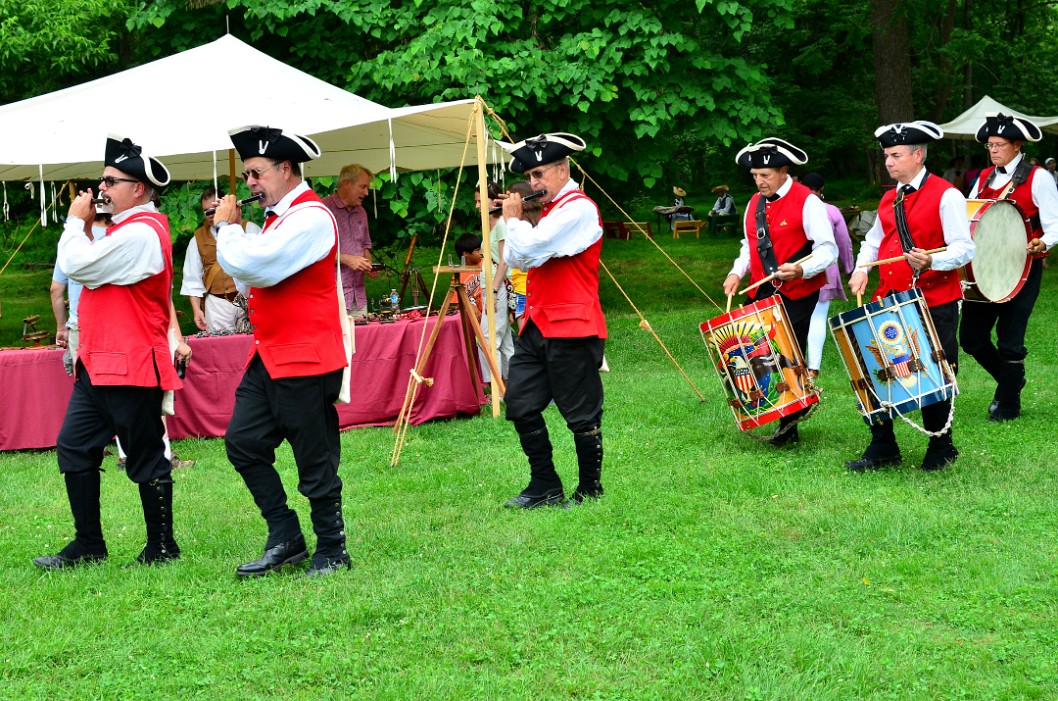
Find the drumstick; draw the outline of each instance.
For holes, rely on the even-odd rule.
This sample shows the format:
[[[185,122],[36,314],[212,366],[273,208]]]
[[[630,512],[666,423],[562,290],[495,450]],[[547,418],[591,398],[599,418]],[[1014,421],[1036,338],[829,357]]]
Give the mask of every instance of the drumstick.
[[[733,295],[728,294],[730,295],[727,295],[727,303],[725,313],[730,313],[731,306]]]
[[[778,274],[777,272],[770,275],[742,290],[737,293],[740,294],[745,294],[768,282],[772,281]],[[793,263],[793,265],[801,265],[812,257],[812,254],[809,255]]]
[[[902,261],[905,260],[904,256],[895,257],[876,261],[860,266],[866,268]],[[922,253],[931,255],[937,253],[946,251],[946,247],[941,247],[934,249],[930,249]]]

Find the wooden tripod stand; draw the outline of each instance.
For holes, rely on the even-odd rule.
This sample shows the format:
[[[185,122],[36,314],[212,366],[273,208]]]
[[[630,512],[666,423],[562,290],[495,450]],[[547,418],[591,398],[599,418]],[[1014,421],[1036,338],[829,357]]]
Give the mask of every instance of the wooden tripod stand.
[[[475,341],[480,344],[498,390],[502,396],[505,392],[505,387],[492,349],[489,345],[480,326],[475,309],[459,276],[465,272],[479,272],[481,268],[462,266],[435,266],[434,270],[435,274],[452,273],[452,278],[449,289],[439,310],[437,318],[422,354],[412,373],[401,410],[394,426],[394,433],[399,433],[404,422],[409,419],[419,384],[432,385],[432,378],[426,378],[422,376],[440,332],[445,317],[452,304],[452,298],[454,292],[461,320],[462,331],[466,353],[469,378],[475,391],[478,392],[481,385],[474,359]]]
[[[418,268],[411,267],[411,263],[417,240],[417,233],[412,239],[409,246],[404,263],[403,269],[399,276],[399,299],[404,300],[407,289],[410,282],[414,281],[414,306],[420,305],[419,296],[421,293],[421,298],[428,306],[430,294],[427,287]]]

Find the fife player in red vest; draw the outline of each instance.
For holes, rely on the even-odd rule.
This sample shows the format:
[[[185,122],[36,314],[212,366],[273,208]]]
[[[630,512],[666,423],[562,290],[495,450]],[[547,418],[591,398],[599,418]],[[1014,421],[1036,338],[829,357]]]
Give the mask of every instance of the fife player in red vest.
[[[298,490],[309,499],[317,545],[307,575],[324,576],[351,565],[346,546],[339,474],[340,444],[336,403],[349,359],[344,347],[337,278],[338,233],[334,216],[301,177],[301,163],[320,157],[321,151],[312,140],[274,128],[254,126],[233,130],[230,137],[246,168],[243,174],[252,193],[265,195],[261,202],[266,209],[264,232],[250,235],[234,223],[237,203],[233,195],[226,196],[216,208],[217,259],[246,295],[254,339],[225,439],[228,458],[244,480],[269,528],[262,558],[237,567],[239,576],[259,576],[309,557],[297,514],[291,509],[275,464],[275,449],[285,438],[292,448],[299,475]]]
[[[942,177],[930,173],[924,166],[928,144],[943,137],[943,130],[931,122],[918,121],[881,126],[875,133],[884,154],[887,171],[898,186],[884,194],[879,205],[878,216],[860,248],[856,270],[848,283],[851,293],[860,295],[866,291],[869,269],[862,267],[877,260],[903,256],[904,260],[880,266],[880,284],[872,297],[876,299],[910,289],[914,284],[922,290],[945,356],[957,373],[958,345],[956,340],[961,284],[957,269],[971,261],[975,248],[970,235],[965,198],[957,188]],[[944,430],[950,414],[951,400],[922,407],[923,428],[940,435],[931,437],[921,466],[923,470],[939,470],[957,458],[958,452],[953,444],[951,426]],[[891,420],[870,425],[872,440],[860,459],[847,461],[845,467],[858,472],[900,463],[901,457]],[[896,204],[902,206],[913,245],[905,250],[898,230]],[[930,254],[924,251],[945,247],[946,251]]]
[[[100,520],[100,468],[105,447],[115,434],[127,452],[126,475],[138,484],[147,532],[147,543],[136,559],[143,565],[178,559],[180,550],[173,536],[171,460],[165,456],[161,411],[163,392],[180,388],[168,339],[173,268],[169,222],[151,203],[157,189],[167,185],[171,177],[162,163],[142,153],[142,148],[126,138],[110,137],[107,141],[100,191],[111,199],[113,223],[102,239],[92,242],[90,226],[95,214],[92,189],[82,193],[73,201],[58,248],[58,265],[70,278],[84,285],[78,308],[80,336],[73,391],[57,441],[57,459],[64,477],[75,526],[75,539],[55,555],[35,558],[35,565],[51,571],[108,557]]]
[[[571,178],[568,156],[585,148],[583,139],[568,133],[548,133],[514,144],[499,144],[513,155],[511,171],[524,174],[534,191],[544,189],[542,216],[535,227],[523,217],[522,198],[518,193],[508,194],[502,205],[507,231],[504,257],[508,265],[527,271],[525,317],[510,363],[505,399],[507,419],[513,422],[530,466],[530,481],[524,490],[505,504],[509,507],[527,509],[565,502],[563,486],[552,459],[552,446],[542,414],[552,399],[573,434],[580,480],[570,500],[575,504],[601,496],[603,387],[599,373],[607,332],[598,292],[602,231],[600,210]]]
[[[749,201],[744,218],[745,233],[739,255],[723,285],[725,295],[736,295],[742,277],[749,271],[751,285],[775,272],[776,279],[757,288],[752,294],[754,300],[762,300],[775,294],[782,297],[794,334],[802,350],[806,349],[811,320],[819,295],[819,291],[826,281],[825,270],[837,260],[838,251],[824,203],[805,186],[793,181],[788,172],[790,165],[804,165],[809,158],[805,152],[782,139],[766,138],[741,150],[736,157],[737,164],[749,169],[758,191]],[[807,409],[784,417],[770,442],[778,447],[799,441],[797,422]],[[810,258],[802,263],[796,263],[810,254]]]
[[[962,349],[971,355],[996,381],[997,387],[988,410],[990,421],[998,422],[1016,419],[1021,413],[1021,390],[1025,384],[1025,359],[1028,354],[1025,341],[1028,323],[1040,290],[1044,256],[1058,240],[1058,189],[1047,170],[1028,164],[1021,150],[1024,141],[1036,142],[1042,138],[1042,131],[1027,119],[997,114],[987,116],[976,135],[976,140],[985,144],[994,167],[984,169],[970,193],[971,199],[993,199],[1006,198],[1016,201],[1030,221],[1032,233],[1025,250],[1034,257],[1028,276],[1019,292],[1007,302],[997,303],[967,300],[963,306],[959,336]],[[994,329],[997,342],[991,341]]]

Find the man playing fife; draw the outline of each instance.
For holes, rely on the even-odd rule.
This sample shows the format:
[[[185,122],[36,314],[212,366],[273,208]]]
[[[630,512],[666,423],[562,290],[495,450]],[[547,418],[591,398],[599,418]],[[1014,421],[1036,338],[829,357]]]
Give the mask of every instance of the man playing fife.
[[[563,486],[552,459],[552,447],[543,413],[552,399],[573,433],[580,481],[571,498],[575,504],[601,496],[603,388],[599,372],[607,331],[598,293],[598,273],[602,242],[602,224],[598,207],[571,178],[568,156],[585,148],[585,142],[574,134],[548,133],[514,144],[499,144],[513,155],[511,171],[524,174],[534,191],[544,189],[542,216],[535,227],[524,218],[521,194],[509,193],[502,204],[507,230],[505,261],[512,266],[527,271],[525,320],[510,363],[505,401],[507,419],[513,422],[530,467],[530,484],[505,504],[509,507],[528,509],[565,501]]]
[[[887,170],[898,186],[882,196],[876,221],[866,235],[857,259],[857,268],[849,282],[850,292],[862,296],[867,286],[869,269],[864,266],[875,261],[904,256],[900,261],[879,266],[880,282],[874,295],[876,299],[917,286],[922,290],[945,357],[957,372],[958,348],[956,339],[961,284],[957,269],[971,261],[975,249],[970,234],[965,199],[959,190],[942,177],[931,174],[925,167],[927,144],[943,137],[943,131],[931,122],[918,121],[881,127],[874,132],[884,153]],[[951,407],[951,399],[922,407],[923,426],[931,435],[922,466],[922,470],[939,470],[957,458],[958,452],[953,444],[951,427],[947,425]],[[891,420],[887,420],[870,425],[872,440],[860,459],[847,461],[846,467],[858,472],[900,463],[901,457]],[[946,247],[946,251],[930,254],[925,251]]]
[[[335,218],[302,178],[300,163],[320,157],[320,150],[312,140],[274,128],[254,126],[233,130],[230,137],[246,168],[243,174],[252,194],[263,194],[262,205],[266,208],[265,229],[260,235],[247,234],[234,223],[237,203],[232,194],[217,204],[218,259],[245,293],[254,339],[225,440],[229,460],[243,478],[269,528],[262,558],[237,567],[239,576],[261,576],[284,565],[302,562],[309,554],[297,515],[287,504],[287,496],[275,465],[275,450],[284,438],[290,443],[298,471],[300,492],[309,499],[317,545],[308,574],[316,578],[349,566],[341,501],[342,482],[339,476],[340,442],[336,407],[349,357],[344,344],[337,278],[338,235]]]
[[[729,298],[737,293],[742,277],[749,271],[751,285],[770,275],[776,276],[772,282],[763,284],[750,293],[754,302],[776,294],[781,297],[796,339],[802,351],[806,348],[812,313],[826,279],[821,273],[837,259],[837,250],[831,225],[823,202],[805,186],[793,181],[788,173],[790,165],[804,165],[809,158],[805,152],[782,139],[766,138],[741,150],[735,158],[738,165],[748,168],[759,191],[749,201],[744,217],[744,235],[739,255],[722,287]],[[797,442],[799,438],[797,423],[808,410],[803,410],[783,417],[770,443],[780,446]]]
[[[75,539],[55,555],[36,558],[33,564],[51,571],[108,557],[100,520],[100,468],[105,447],[115,434],[127,451],[126,475],[138,485],[148,539],[136,561],[146,565],[179,558],[180,550],[173,536],[171,461],[165,457],[161,411],[163,392],[180,388],[168,339],[173,268],[168,220],[151,203],[156,189],[168,184],[170,175],[162,163],[142,153],[142,149],[127,138],[111,137],[107,139],[100,190],[112,200],[114,224],[102,239],[92,242],[89,227],[95,212],[91,188],[74,199],[58,247],[58,265],[69,277],[85,286],[78,305],[80,335],[74,386],[57,442],[57,460],[64,477],[75,528]]]
[[[1040,290],[1044,257],[1058,239],[1058,189],[1047,170],[1027,163],[1021,150],[1024,141],[1040,141],[1043,132],[1027,119],[998,114],[987,116],[976,135],[977,141],[984,142],[994,167],[984,169],[970,193],[972,199],[1009,199],[1016,202],[1030,222],[1031,230],[1026,250],[1033,258],[1029,274],[1020,291],[1011,300],[1001,303],[966,300],[959,332],[961,346],[990,374],[997,384],[992,403],[988,409],[990,421],[999,422],[1019,418],[1021,407],[1021,391],[1025,384],[1025,359],[1028,353],[1025,343],[1027,326]],[[993,328],[996,333],[996,344],[992,340]]]

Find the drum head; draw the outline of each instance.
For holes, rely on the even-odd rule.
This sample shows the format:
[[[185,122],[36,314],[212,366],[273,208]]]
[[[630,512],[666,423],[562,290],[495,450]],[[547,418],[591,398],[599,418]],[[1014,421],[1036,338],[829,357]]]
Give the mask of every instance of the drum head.
[[[1028,232],[1020,209],[1010,202],[997,200],[985,207],[972,231],[976,249],[972,264],[973,277],[979,294],[987,300],[1006,301],[1023,285],[1030,261],[1026,248],[1028,240]]]

